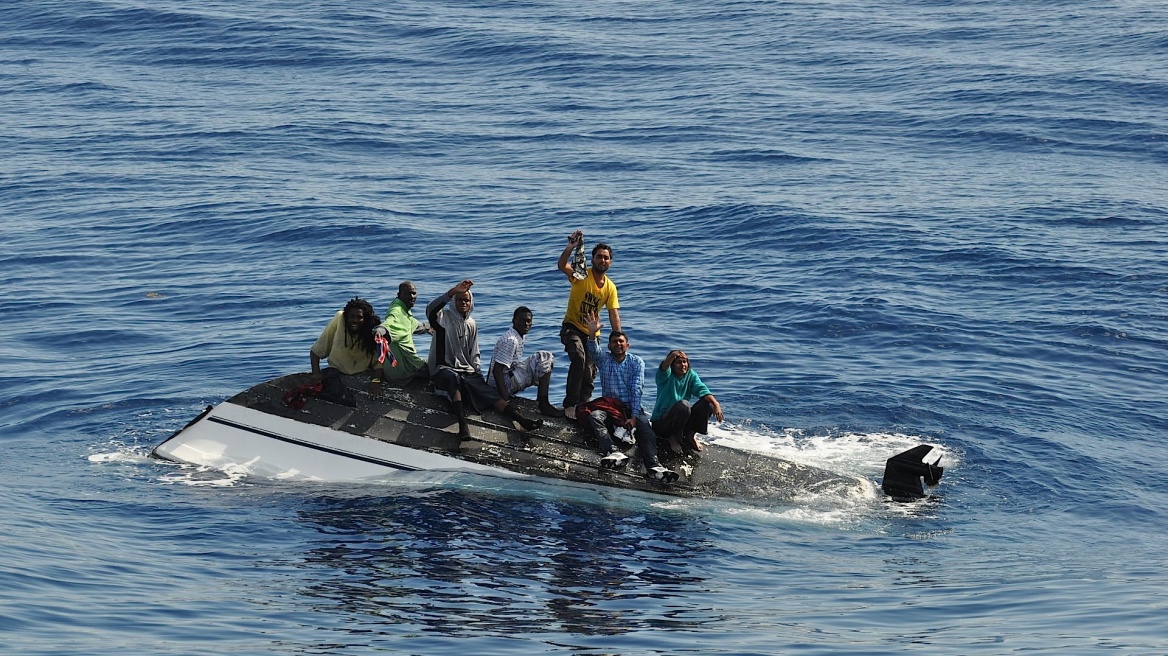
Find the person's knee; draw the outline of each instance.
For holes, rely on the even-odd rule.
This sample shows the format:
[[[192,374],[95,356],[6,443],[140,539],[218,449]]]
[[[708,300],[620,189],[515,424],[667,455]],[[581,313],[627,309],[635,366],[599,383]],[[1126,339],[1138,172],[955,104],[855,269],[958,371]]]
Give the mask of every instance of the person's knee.
[[[647,439],[655,440],[657,436],[650,422],[642,416],[638,416],[636,419],[636,427],[638,436],[643,436]]]
[[[432,378],[432,382],[435,388],[446,393],[452,399],[459,389],[459,378],[457,374],[448,369],[440,369]]]

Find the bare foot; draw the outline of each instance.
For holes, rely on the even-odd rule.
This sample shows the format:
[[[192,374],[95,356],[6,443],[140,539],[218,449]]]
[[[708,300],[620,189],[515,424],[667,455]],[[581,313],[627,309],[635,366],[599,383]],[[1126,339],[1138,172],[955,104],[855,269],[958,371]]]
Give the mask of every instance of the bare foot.
[[[688,436],[688,443],[690,448],[694,451],[699,452],[703,450],[703,447],[701,443],[697,438],[696,435]]]
[[[575,421],[577,420],[575,405],[571,407],[565,407],[563,411],[565,417],[570,420]]]
[[[669,441],[670,450],[677,454],[682,454],[684,450],[680,442],[674,437],[670,437],[668,441]]]

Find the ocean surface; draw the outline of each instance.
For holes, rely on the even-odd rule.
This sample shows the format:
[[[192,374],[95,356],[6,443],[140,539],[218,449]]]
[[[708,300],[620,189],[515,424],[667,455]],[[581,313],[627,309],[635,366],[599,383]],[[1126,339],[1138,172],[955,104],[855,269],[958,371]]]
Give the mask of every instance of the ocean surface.
[[[642,1],[3,0],[0,20],[0,654],[731,654],[1168,654],[1168,400],[1168,4],[1150,0],[972,0]],[[472,277],[485,360],[517,304],[535,310],[528,348],[561,352],[552,398],[562,394],[565,368],[557,333],[568,291],[555,261],[572,229],[609,243],[631,348],[653,366],[672,348],[684,348],[727,411],[712,440],[775,453],[865,480],[867,493],[849,498],[810,495],[776,505],[649,498],[455,475],[324,486],[184,467],[150,458],[151,449],[207,406],[270,377],[308,369],[308,348],[335,311],[359,294],[383,314],[401,280],[416,281],[421,303]],[[947,474],[928,501],[896,505],[878,493],[884,458],[921,442],[936,445]]]

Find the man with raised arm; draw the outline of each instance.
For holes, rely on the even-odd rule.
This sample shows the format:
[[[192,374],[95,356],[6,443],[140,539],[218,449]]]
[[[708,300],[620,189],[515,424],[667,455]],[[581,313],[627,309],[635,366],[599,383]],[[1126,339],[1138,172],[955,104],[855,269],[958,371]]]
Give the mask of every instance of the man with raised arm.
[[[613,331],[621,331],[619,300],[615,283],[606,274],[612,262],[613,254],[611,247],[601,241],[592,249],[592,267],[586,269],[585,275],[581,278],[574,275],[574,268],[570,260],[572,251],[583,243],[583,233],[577,229],[568,238],[568,243],[559,257],[558,267],[567,277],[571,286],[567,309],[561,330],[560,337],[569,359],[569,364],[565,396],[563,405],[566,417],[576,420],[575,405],[591,399],[596,373],[596,366],[586,347],[586,343],[600,334],[590,332],[587,322],[588,315],[598,315],[601,306],[607,308],[609,321]]]
[[[581,413],[587,412],[588,416],[585,422],[597,440],[602,457],[600,465],[604,468],[620,469],[627,458],[624,453],[614,447],[609,425],[613,425],[613,433],[632,433],[648,477],[670,483],[679,479],[677,474],[661,465],[657,455],[657,437],[642,406],[645,364],[641,358],[629,352],[629,340],[624,332],[614,329],[609,335],[607,352],[600,352],[598,337],[589,338],[585,343],[590,355],[597,364],[601,381],[602,397],[581,406]],[[590,334],[599,336],[602,327],[596,314],[592,313],[587,317]]]
[[[488,371],[487,382],[495,387],[502,399],[509,400],[517,393],[533,385],[537,385],[537,400],[541,414],[552,417],[562,417],[565,411],[552,405],[549,400],[549,385],[555,357],[550,351],[539,351],[524,359],[525,336],[531,329],[533,322],[533,313],[528,307],[520,306],[513,313],[512,326],[496,341]]]
[[[463,440],[471,439],[464,403],[468,402],[477,413],[490,406],[517,423],[526,431],[537,429],[542,425],[542,420],[525,418],[512,403],[502,398],[496,390],[485,381],[480,368],[480,354],[476,322],[470,315],[473,309],[473,297],[470,291],[473,281],[468,279],[462,281],[429,303],[426,310],[427,317],[434,332],[429,361],[432,382],[436,391],[449,399],[459,425],[459,437]],[[453,308],[445,307],[452,301]]]

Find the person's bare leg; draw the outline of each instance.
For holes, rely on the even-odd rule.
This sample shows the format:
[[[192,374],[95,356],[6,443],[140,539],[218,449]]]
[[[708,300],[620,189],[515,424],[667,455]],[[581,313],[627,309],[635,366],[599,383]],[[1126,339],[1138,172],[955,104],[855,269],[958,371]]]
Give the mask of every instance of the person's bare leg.
[[[542,426],[542,420],[538,419],[530,419],[523,416],[513,404],[506,400],[501,399],[493,404],[497,411],[520,424],[524,431],[529,431],[537,429]]]
[[[538,380],[538,390],[537,397],[540,413],[546,416],[553,417],[563,417],[565,413],[564,409],[558,408],[552,405],[549,400],[549,391],[551,372],[547,373]]]
[[[458,433],[460,440],[467,440],[472,439],[469,430],[469,426],[463,406],[460,390],[456,390],[451,397],[451,404],[458,421],[459,429]]]

